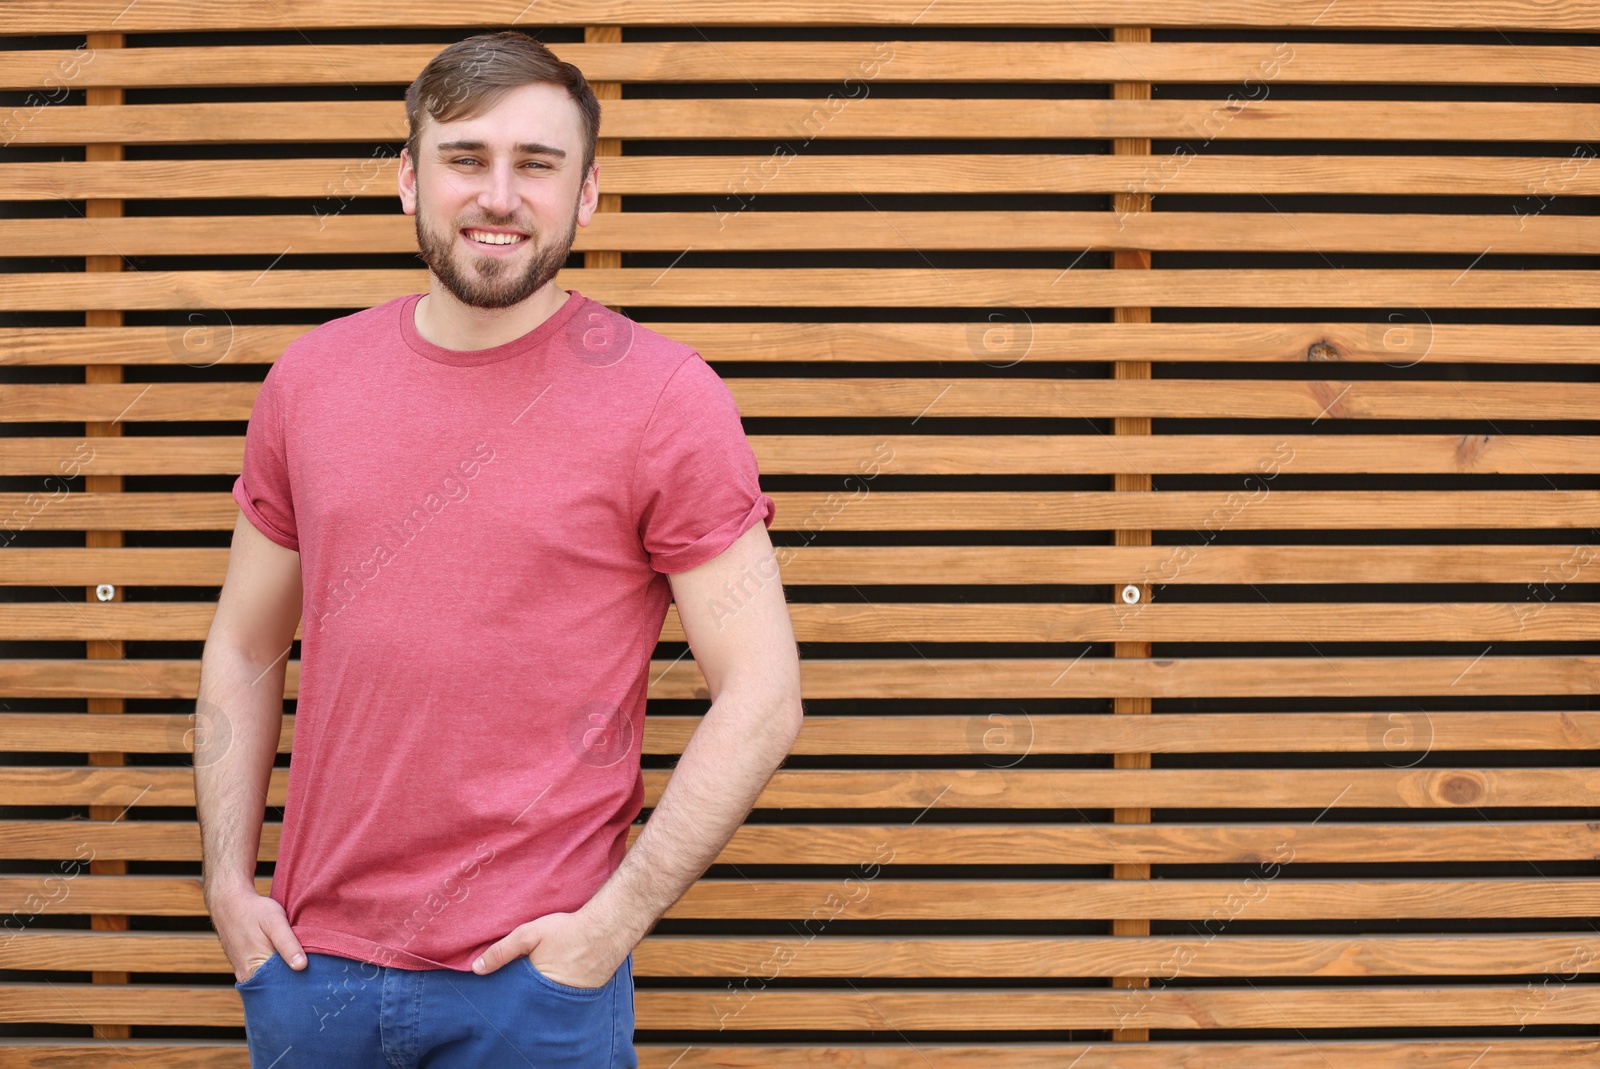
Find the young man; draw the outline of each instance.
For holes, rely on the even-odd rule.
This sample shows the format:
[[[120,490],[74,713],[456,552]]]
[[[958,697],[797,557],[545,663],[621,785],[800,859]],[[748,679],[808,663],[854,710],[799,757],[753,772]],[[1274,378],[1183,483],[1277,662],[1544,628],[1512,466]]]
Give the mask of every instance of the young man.
[[[598,204],[598,103],[580,72],[522,33],[471,37],[436,56],[406,93],[411,134],[400,162],[399,193],[430,271],[428,290],[326,323],[293,342],[268,373],[249,422],[230,562],[203,657],[195,769],[206,904],[239,983],[253,1065],[264,1067],[634,1066],[632,949],[726,845],[794,741],[802,716],[796,647],[766,528],[774,517],[730,392],[699,355],[552,281]],[[674,600],[712,701],[632,849],[625,838],[644,801],[640,755],[649,664],[669,600]],[[253,886],[265,800],[280,731],[287,653],[304,616],[293,758],[270,898]]]

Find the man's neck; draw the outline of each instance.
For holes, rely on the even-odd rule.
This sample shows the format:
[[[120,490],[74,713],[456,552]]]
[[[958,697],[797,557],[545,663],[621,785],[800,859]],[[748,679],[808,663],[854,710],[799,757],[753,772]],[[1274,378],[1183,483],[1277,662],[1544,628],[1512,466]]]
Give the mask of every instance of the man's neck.
[[[558,312],[571,295],[552,281],[518,304],[502,309],[484,309],[463,304],[440,285],[436,279],[430,279],[430,290],[414,306],[414,321],[417,332],[426,340],[441,347],[461,351],[488,349],[513,340],[533,330]]]

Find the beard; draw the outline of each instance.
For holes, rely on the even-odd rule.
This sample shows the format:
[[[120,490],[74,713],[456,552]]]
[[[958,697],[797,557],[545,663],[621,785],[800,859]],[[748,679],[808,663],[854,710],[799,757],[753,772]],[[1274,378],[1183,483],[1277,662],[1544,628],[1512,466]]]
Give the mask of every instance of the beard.
[[[531,257],[520,269],[513,259],[487,255],[478,257],[455,254],[456,231],[437,231],[425,225],[421,194],[419,189],[415,225],[419,256],[450,293],[465,305],[489,309],[506,308],[522,302],[552,280],[564,266],[575,240],[579,204],[575,202],[571,221],[563,240],[541,245],[536,232],[525,239],[533,245]],[[513,227],[519,225],[511,218],[484,217],[472,225]]]

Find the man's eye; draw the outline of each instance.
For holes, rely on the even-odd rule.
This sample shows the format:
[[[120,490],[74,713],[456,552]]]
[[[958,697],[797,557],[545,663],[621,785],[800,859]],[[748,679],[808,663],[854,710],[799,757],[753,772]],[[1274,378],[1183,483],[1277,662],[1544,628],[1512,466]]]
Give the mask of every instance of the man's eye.
[[[477,163],[476,159],[468,157],[464,157],[458,158],[451,162],[455,164],[464,164]]]

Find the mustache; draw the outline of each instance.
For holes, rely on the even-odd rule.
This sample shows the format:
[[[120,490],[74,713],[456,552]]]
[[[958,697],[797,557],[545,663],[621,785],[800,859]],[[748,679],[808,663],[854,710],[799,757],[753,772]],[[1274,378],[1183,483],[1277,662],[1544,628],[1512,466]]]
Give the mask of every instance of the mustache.
[[[516,229],[529,234],[536,233],[535,228],[512,217],[498,218],[489,217],[479,219],[463,224],[461,229],[497,227]]]

